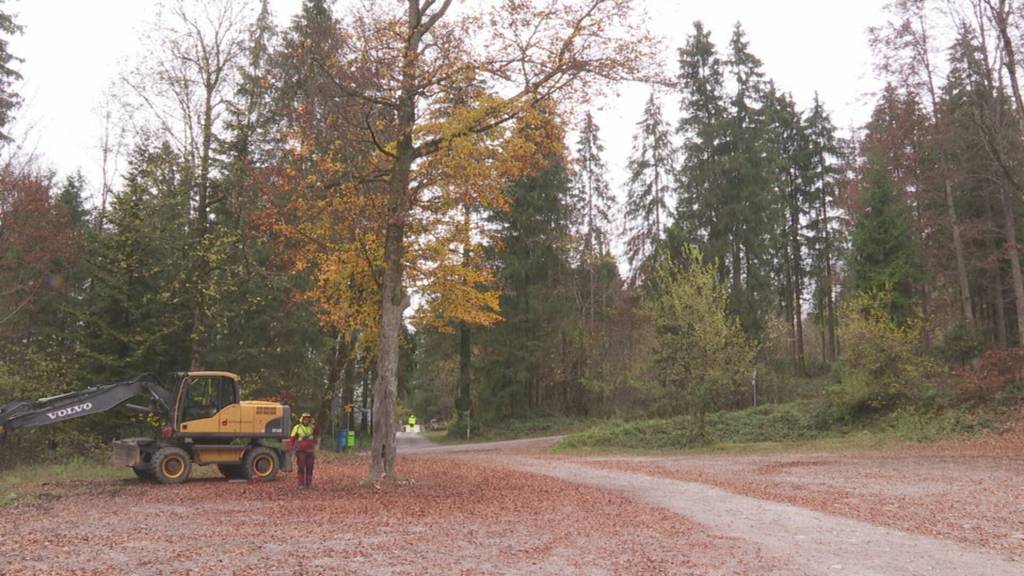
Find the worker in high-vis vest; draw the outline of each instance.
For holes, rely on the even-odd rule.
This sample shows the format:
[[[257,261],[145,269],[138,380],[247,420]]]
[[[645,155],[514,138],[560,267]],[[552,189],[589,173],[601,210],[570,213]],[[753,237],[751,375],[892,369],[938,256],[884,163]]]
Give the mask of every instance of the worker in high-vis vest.
[[[298,487],[311,488],[315,458],[315,452],[316,442],[319,437],[319,428],[313,421],[311,414],[303,412],[299,422],[293,427],[290,437],[290,444],[296,455],[296,466],[298,473]]]
[[[410,416],[408,420],[408,424],[410,428],[410,431],[414,431],[414,428],[416,424],[416,419],[415,415],[410,415]]]

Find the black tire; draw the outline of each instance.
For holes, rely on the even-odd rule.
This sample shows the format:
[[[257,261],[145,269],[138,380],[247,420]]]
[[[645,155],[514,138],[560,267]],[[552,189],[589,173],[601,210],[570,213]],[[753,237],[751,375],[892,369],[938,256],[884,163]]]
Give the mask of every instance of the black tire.
[[[272,449],[262,446],[253,446],[246,453],[242,467],[243,477],[249,480],[253,480],[270,481],[275,479],[280,469],[280,465],[277,453]]]
[[[217,464],[217,467],[220,473],[225,477],[229,479],[239,479],[244,477],[243,472],[243,464]]]
[[[185,450],[175,447],[164,447],[153,454],[150,467],[156,481],[163,484],[175,484],[183,482],[188,479],[191,471],[191,458]]]
[[[140,479],[146,481],[153,481],[155,478],[152,470],[148,464],[143,463],[136,466],[131,467],[136,476]]]

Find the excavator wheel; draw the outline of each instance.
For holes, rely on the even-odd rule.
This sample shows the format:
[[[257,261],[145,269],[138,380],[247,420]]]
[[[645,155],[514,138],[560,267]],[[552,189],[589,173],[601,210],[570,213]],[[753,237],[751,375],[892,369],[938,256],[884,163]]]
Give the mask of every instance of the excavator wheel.
[[[163,484],[174,484],[183,482],[188,479],[191,469],[191,458],[188,453],[180,448],[171,446],[162,448],[153,454],[151,461],[151,469],[156,480]]]
[[[265,480],[267,481],[275,479],[280,467],[278,457],[275,451],[263,446],[254,446],[247,451],[242,466],[243,477],[249,480]]]
[[[229,479],[240,479],[244,477],[243,472],[243,464],[217,464],[217,467],[220,473],[225,477]]]

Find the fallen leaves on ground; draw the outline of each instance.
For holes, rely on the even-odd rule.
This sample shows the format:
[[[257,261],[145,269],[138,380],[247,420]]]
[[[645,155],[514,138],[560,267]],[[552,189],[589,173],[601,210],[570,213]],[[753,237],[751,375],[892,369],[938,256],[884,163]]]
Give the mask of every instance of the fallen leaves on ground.
[[[99,484],[95,494],[72,494],[55,502],[18,506],[0,510],[0,573],[7,574],[358,574],[761,574],[770,562],[743,542],[711,535],[682,517],[591,488],[451,457],[411,457],[398,460],[402,481],[374,485],[365,481],[367,462],[361,458],[322,459],[317,465],[313,489],[296,489],[293,474],[266,483],[231,483],[219,478],[195,479],[182,485],[166,486],[129,481],[115,482],[120,491]]]

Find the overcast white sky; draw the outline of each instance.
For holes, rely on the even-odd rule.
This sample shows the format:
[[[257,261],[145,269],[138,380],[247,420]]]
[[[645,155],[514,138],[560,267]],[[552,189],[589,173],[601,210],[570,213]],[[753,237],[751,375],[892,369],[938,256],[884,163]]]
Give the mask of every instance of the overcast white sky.
[[[117,74],[138,57],[140,35],[149,27],[157,4],[156,0],[9,0],[5,6],[25,28],[24,34],[11,40],[11,52],[25,61],[18,66],[25,79],[19,89],[26,101],[18,113],[17,131],[28,132],[29,142],[44,162],[63,176],[81,168],[94,192],[99,189],[101,116],[99,112],[103,93]],[[651,15],[655,32],[667,38],[669,70],[675,74],[675,53],[697,18],[704,21],[719,49],[725,49],[735,21],[743,22],[753,53],[762,59],[767,73],[782,91],[791,92],[800,106],[805,108],[818,90],[836,125],[844,129],[863,124],[870,110],[872,93],[880,86],[873,73],[865,29],[884,20],[881,8],[888,0],[717,0],[710,2],[671,0],[637,0]],[[623,86],[618,97],[608,100],[594,113],[606,143],[606,159],[612,171],[613,186],[620,190],[635,125],[649,90],[642,86]],[[274,0],[272,4],[280,22],[284,23],[298,10],[301,0]],[[674,124],[678,102],[671,94],[664,97],[668,117]]]

